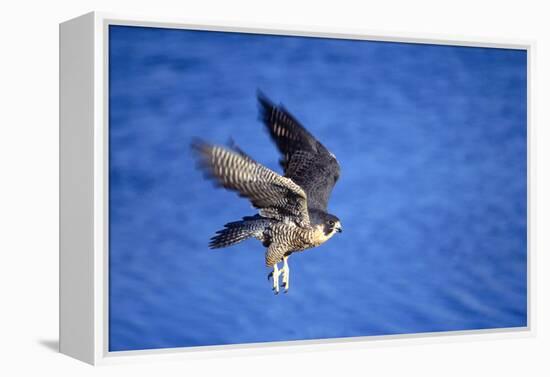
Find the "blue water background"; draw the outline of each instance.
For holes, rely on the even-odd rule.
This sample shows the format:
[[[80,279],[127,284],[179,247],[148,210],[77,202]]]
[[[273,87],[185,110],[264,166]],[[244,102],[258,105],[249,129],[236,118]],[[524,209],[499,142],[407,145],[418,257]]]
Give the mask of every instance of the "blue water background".
[[[109,341],[110,351],[225,344],[526,326],[527,319],[526,162],[526,52],[515,50],[271,36],[114,26],[110,28],[109,164],[110,180]],[[257,88],[284,105],[338,157],[342,171],[328,208],[342,220],[344,231],[320,247],[291,257],[291,292],[274,296],[267,280],[263,246],[255,239],[227,249],[208,250],[208,239],[227,222],[255,213],[247,201],[234,194],[214,187],[196,168],[189,146],[193,136],[224,145],[232,137],[241,148],[265,165],[279,172],[278,153],[258,119]]]

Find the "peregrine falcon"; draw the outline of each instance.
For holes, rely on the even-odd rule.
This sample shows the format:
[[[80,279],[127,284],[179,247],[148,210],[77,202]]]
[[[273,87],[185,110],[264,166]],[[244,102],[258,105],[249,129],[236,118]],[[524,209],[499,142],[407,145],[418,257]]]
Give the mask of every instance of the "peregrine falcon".
[[[228,223],[212,237],[209,246],[214,249],[233,245],[249,238],[257,238],[266,247],[265,264],[272,269],[268,276],[268,280],[272,277],[274,294],[279,293],[279,279],[286,294],[289,288],[290,269],[287,261],[291,254],[321,245],[342,229],[340,221],[337,216],[327,213],[327,205],[332,190],[340,175],[340,168],[335,156],[318,141],[281,105],[274,105],[263,93],[258,93],[260,117],[282,155],[280,162],[285,175],[281,175],[258,163],[236,146],[226,147],[211,145],[201,141],[194,141],[192,146],[198,158],[199,166],[206,172],[207,176],[226,189],[235,191],[241,196],[247,198],[258,211],[257,215],[244,217],[242,220]],[[284,263],[281,270],[278,266],[279,262]]]

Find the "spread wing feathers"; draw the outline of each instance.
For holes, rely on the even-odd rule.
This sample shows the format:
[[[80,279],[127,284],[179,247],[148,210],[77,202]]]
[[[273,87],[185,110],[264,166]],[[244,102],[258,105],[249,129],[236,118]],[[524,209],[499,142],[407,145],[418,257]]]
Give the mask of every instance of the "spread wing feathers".
[[[276,144],[283,156],[280,162],[286,174],[287,165],[290,158],[296,151],[307,151],[316,154],[318,151],[318,142],[292,115],[281,106],[276,106],[263,94],[259,91],[258,98],[260,105],[260,115],[262,120],[266,126],[272,139]]]
[[[197,152],[200,167],[206,171],[208,175],[224,188],[235,191],[241,196],[249,199],[254,206],[259,209],[262,216],[281,220],[286,217],[290,217],[299,224],[309,224],[306,194],[303,189],[291,180],[276,173],[255,161],[241,151],[234,151],[220,146],[210,145],[196,140],[191,147]]]
[[[304,128],[284,107],[275,105],[263,94],[259,92],[258,96],[261,118],[268,130],[271,137],[276,144],[283,156],[280,162],[286,177],[290,178],[304,189],[308,197],[308,206],[326,211],[329,198],[333,188],[340,175],[340,168],[335,156],[331,153]]]

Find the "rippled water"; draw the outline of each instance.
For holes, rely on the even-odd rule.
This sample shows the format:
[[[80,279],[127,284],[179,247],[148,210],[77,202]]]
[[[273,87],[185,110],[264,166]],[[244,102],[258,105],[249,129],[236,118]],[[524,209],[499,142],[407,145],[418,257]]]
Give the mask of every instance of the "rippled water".
[[[172,347],[526,326],[526,53],[512,50],[268,36],[128,27],[110,27],[110,347],[111,351]],[[285,106],[338,157],[343,170],[330,202],[330,211],[342,219],[345,230],[322,246],[290,258],[292,286],[289,294],[274,296],[267,280],[263,246],[256,240],[213,252],[207,248],[208,238],[225,223],[255,213],[246,200],[214,187],[196,170],[188,144],[194,136],[224,144],[232,136],[240,147],[268,167],[279,171],[277,151],[259,121],[255,93],[258,88]]]

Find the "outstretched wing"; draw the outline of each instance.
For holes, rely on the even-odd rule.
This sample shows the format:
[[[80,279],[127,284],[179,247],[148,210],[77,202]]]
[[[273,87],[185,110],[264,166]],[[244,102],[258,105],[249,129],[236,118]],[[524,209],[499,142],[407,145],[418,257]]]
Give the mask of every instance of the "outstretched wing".
[[[223,187],[237,192],[240,196],[248,198],[254,206],[259,209],[262,216],[279,219],[286,217],[291,217],[299,223],[309,224],[306,194],[303,189],[291,180],[276,173],[255,161],[240,150],[236,151],[219,146],[211,145],[196,140],[192,145],[199,158],[199,164],[209,175],[213,179]]]
[[[329,198],[334,186],[340,175],[340,168],[335,156],[331,153],[317,140],[282,106],[276,106],[263,94],[259,92],[258,97],[260,105],[261,118],[268,130],[271,137],[276,144],[283,156],[280,162],[284,170],[285,175],[303,188],[307,195],[309,207],[326,211]]]

